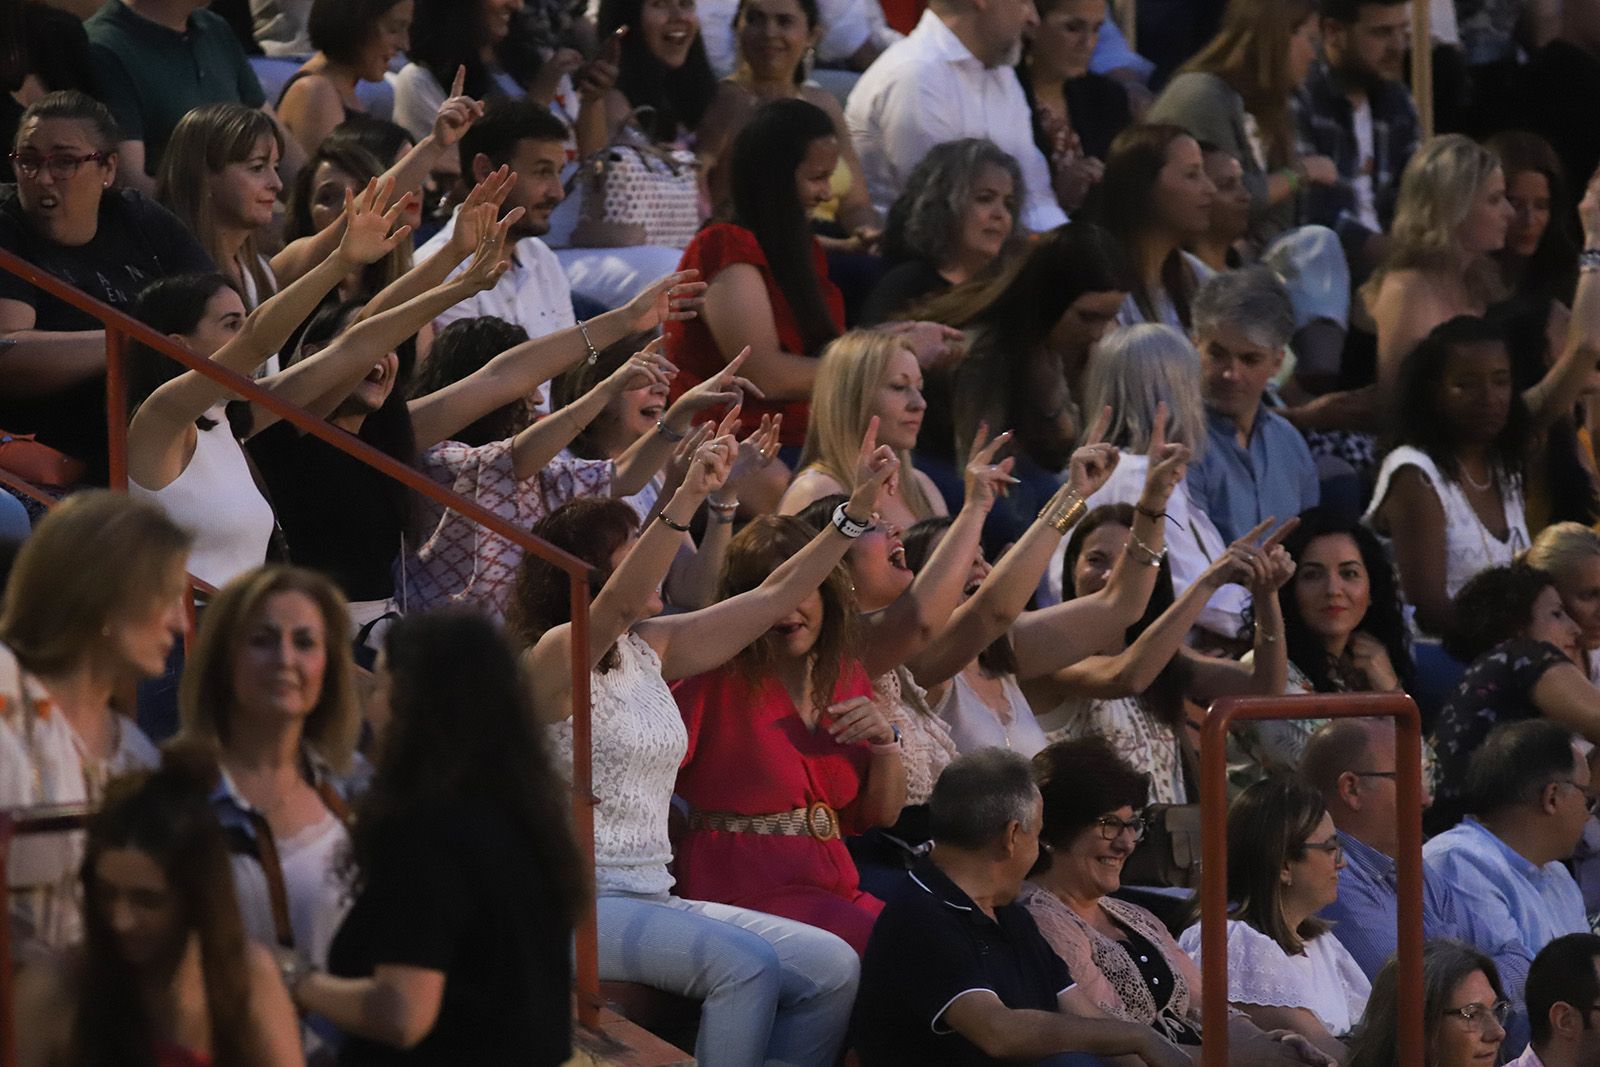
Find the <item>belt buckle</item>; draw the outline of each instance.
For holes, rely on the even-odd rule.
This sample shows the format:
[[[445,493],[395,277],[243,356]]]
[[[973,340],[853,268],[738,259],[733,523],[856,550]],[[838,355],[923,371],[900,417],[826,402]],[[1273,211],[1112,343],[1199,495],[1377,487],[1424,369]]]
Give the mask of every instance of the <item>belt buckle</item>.
[[[806,809],[806,827],[811,836],[822,842],[833,840],[839,836],[839,826],[837,814],[826,802],[818,800],[810,803]]]

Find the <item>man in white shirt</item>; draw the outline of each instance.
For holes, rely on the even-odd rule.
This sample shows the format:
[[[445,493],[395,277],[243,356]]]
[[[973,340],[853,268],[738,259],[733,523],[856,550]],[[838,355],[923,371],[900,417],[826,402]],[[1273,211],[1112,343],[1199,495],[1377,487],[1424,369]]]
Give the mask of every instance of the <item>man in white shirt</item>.
[[[910,171],[937,144],[968,137],[986,137],[1019,160],[1026,190],[1021,222],[1034,232],[1061,226],[1067,218],[1056,198],[1050,165],[1033,141],[1030,109],[1014,70],[1024,29],[1039,22],[1033,0],[933,0],[910,36],[890,47],[863,75],[848,98],[846,116],[875,207],[884,214],[903,188]]]
[[[575,325],[570,285],[555,254],[539,238],[549,230],[551,214],[564,198],[561,171],[566,162],[566,128],[548,109],[532,100],[500,99],[489,102],[485,113],[464,136],[460,146],[465,181],[475,185],[504,164],[513,170],[517,178],[503,206],[503,212],[520,206],[526,212],[509,234],[515,240],[511,267],[494,287],[449,309],[434,321],[437,330],[459,319],[492,315],[521,326],[534,339]],[[423,262],[447,243],[454,231],[454,217],[415,253],[417,262]]]
[[[1531,1022],[1531,1041],[1526,1051],[1507,1067],[1580,1067],[1600,1062],[1600,1029],[1593,1024],[1600,1004],[1600,937],[1590,933],[1574,933],[1555,939],[1541,950],[1529,969],[1526,987],[1526,1000]]]

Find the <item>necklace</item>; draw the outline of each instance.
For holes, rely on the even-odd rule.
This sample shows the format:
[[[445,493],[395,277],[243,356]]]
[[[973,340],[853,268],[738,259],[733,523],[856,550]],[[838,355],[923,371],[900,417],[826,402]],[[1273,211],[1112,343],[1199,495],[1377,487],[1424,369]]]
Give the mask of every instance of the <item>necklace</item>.
[[[1484,482],[1480,483],[1470,474],[1465,465],[1461,465],[1460,471],[1463,478],[1470,487],[1480,492],[1488,491],[1494,483],[1494,470],[1491,464],[1487,469],[1487,476]]]

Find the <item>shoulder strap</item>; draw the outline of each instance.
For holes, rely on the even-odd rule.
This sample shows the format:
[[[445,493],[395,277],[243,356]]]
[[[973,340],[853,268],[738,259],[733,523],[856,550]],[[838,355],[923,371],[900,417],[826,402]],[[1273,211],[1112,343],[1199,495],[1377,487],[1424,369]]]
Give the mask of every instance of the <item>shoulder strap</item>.
[[[265,876],[276,938],[280,946],[289,949],[295,948],[295,938],[290,917],[287,892],[280,859],[273,833],[267,820],[260,812],[250,809],[246,813],[255,834],[253,845],[256,858]]]

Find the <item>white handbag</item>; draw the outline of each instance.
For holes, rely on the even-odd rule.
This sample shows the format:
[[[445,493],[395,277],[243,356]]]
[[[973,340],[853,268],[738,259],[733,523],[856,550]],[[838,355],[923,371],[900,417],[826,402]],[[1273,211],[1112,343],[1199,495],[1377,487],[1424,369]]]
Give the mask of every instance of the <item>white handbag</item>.
[[[645,245],[685,248],[702,226],[698,159],[687,149],[663,147],[652,142],[635,121],[648,108],[639,108],[630,116],[610,145],[582,160],[569,181],[569,192],[575,184],[582,194],[579,218],[570,240],[574,247],[614,247]]]

